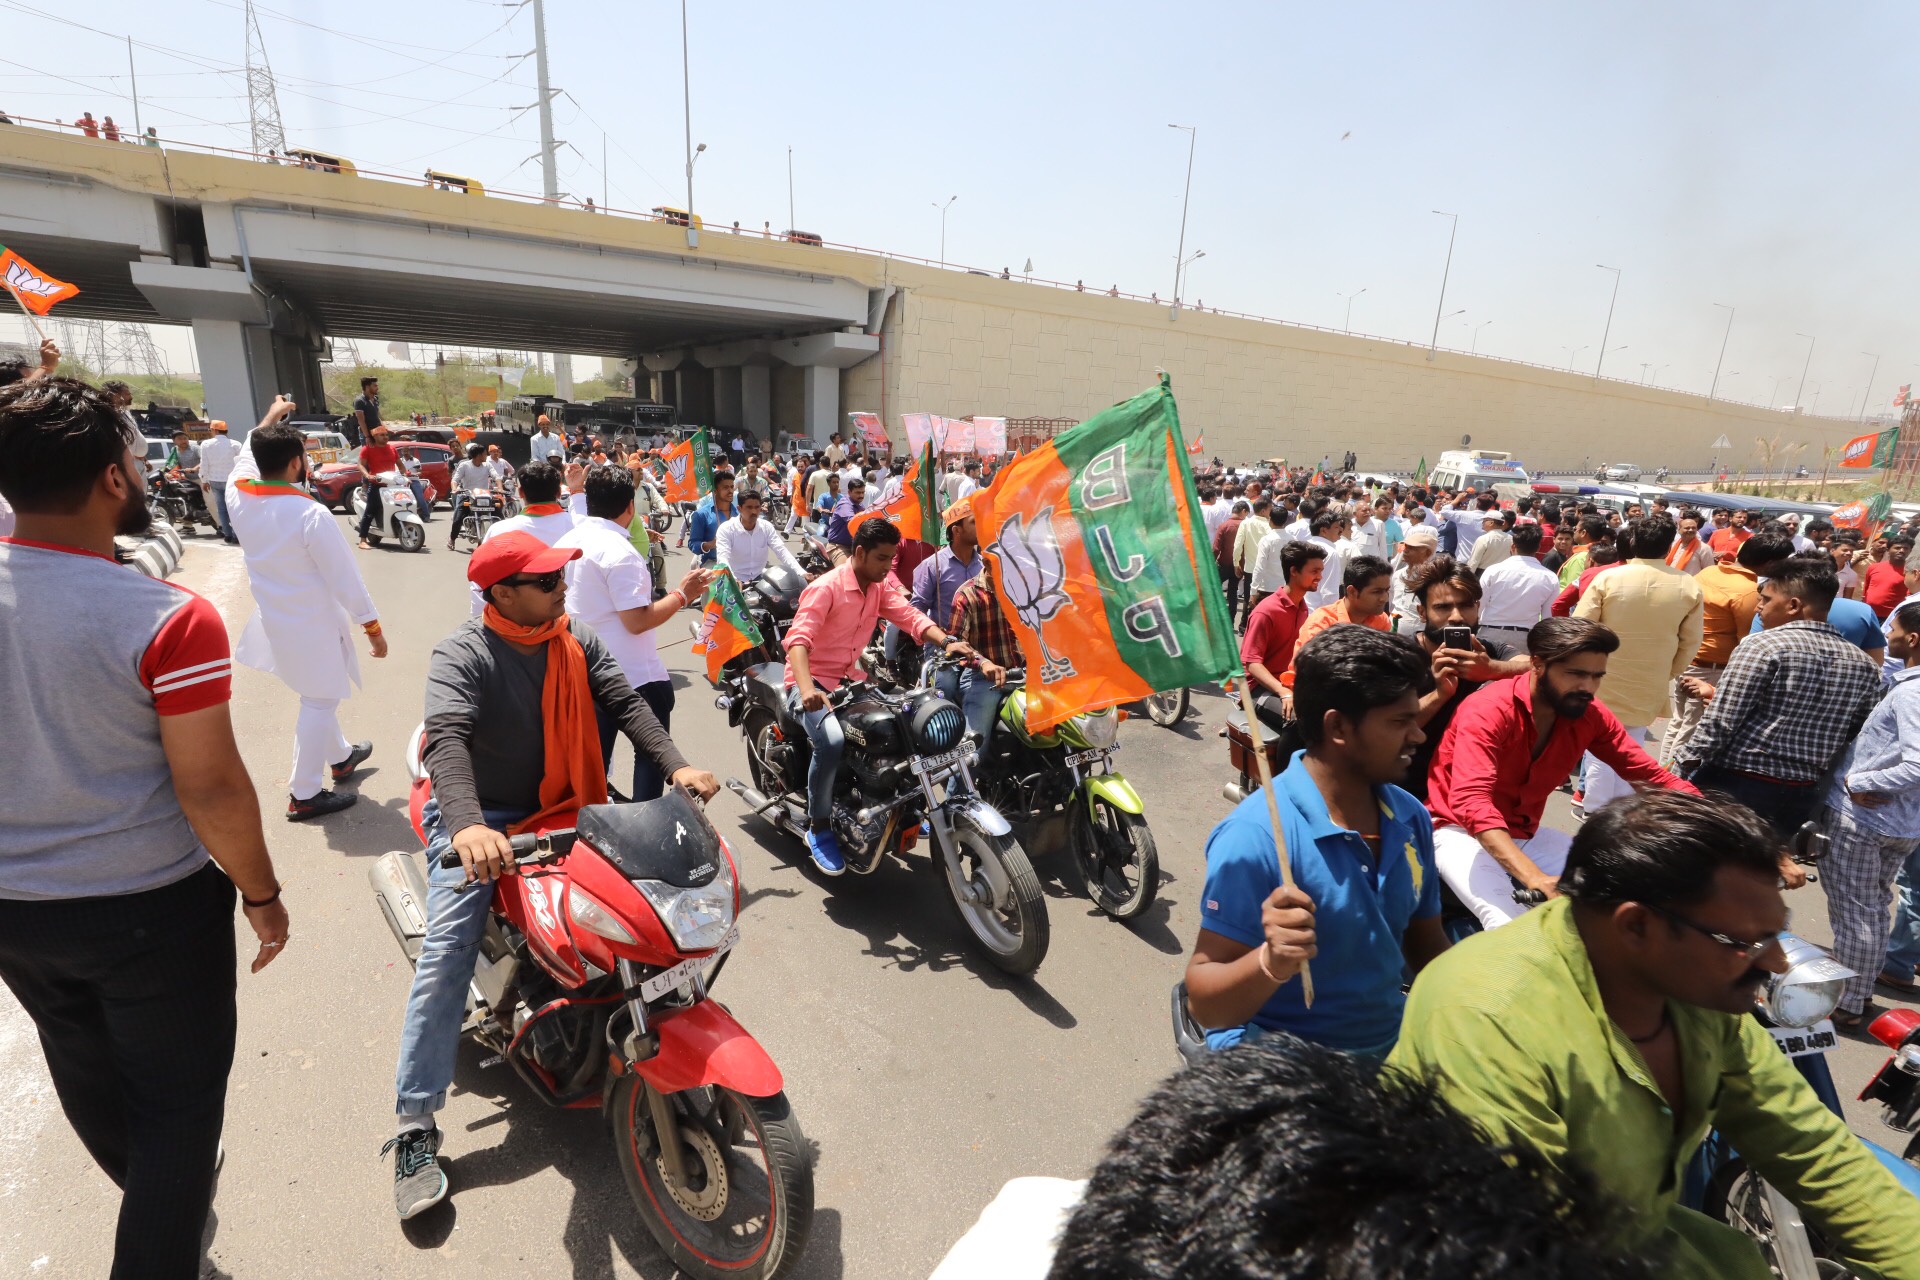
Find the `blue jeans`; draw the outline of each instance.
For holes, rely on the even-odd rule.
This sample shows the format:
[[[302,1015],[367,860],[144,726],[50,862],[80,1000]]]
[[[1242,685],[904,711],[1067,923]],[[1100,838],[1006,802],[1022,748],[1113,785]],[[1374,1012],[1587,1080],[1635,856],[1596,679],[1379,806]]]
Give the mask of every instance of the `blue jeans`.
[[[627,797],[634,802],[659,799],[664,792],[666,777],[657,762],[636,748],[632,784]],[[675,693],[670,679],[637,686],[636,691],[647,704],[664,729],[670,730],[670,722],[675,703]],[[607,711],[596,703],[596,713],[605,763],[610,767],[613,748],[620,731]]]
[[[976,669],[970,667],[958,670],[951,668],[945,669],[936,678],[936,688],[941,695],[961,707],[969,730],[978,738],[983,747],[989,737],[1004,691]]]
[[[809,819],[816,828],[826,829],[832,816],[834,786],[844,749],[844,737],[833,708],[825,707],[815,712],[803,712],[797,689],[788,689],[787,694],[789,710],[805,727],[812,748],[808,771],[807,786]]]
[[[430,1115],[443,1107],[453,1078],[459,1030],[465,1018],[468,991],[493,897],[493,884],[478,884],[462,891],[467,879],[463,868],[441,869],[439,859],[452,848],[452,835],[443,826],[437,801],[429,801],[423,811],[429,886],[427,932],[415,970],[404,1019],[396,1075],[397,1115]],[[525,812],[488,810],[482,814],[488,826],[504,832],[508,826],[528,816]]]
[[[1920,965],[1920,850],[1916,850],[1905,862],[1895,882],[1895,897],[1896,907],[1884,969],[1891,974],[1910,977]]]
[[[226,481],[208,483],[210,506],[215,516],[223,538],[231,540],[235,538],[229,517],[226,499]]]

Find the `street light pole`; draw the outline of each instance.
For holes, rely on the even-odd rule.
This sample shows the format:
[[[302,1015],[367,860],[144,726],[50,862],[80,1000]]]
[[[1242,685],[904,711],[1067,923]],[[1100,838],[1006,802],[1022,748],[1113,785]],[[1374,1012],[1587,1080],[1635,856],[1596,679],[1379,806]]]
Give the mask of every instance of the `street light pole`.
[[[1586,349],[1586,344],[1576,348],[1562,344],[1564,350],[1568,352],[1568,369],[1572,372],[1574,365],[1574,361],[1579,353]]]
[[[1351,310],[1354,298],[1368,290],[1364,287],[1352,294],[1343,295],[1346,301],[1346,316],[1343,328],[1343,332],[1351,333]]]
[[[793,168],[793,149],[790,145],[787,149],[789,185],[789,229],[797,228],[798,224],[795,213]]]
[[[1205,251],[1197,250],[1195,254],[1188,257],[1181,263],[1176,278],[1176,292],[1175,307],[1178,308],[1178,291],[1184,278],[1184,273],[1193,263],[1206,256]]]
[[[1477,340],[1479,331],[1494,322],[1491,319],[1480,323],[1474,330],[1472,344],[1470,349],[1470,353],[1477,353]]]
[[[1439,299],[1436,306],[1436,317],[1428,357],[1429,363],[1434,360],[1437,347],[1437,334],[1441,318],[1450,271],[1451,255],[1457,233],[1458,214],[1436,210],[1432,213],[1441,216],[1447,216],[1452,220],[1448,247]]]
[[[1610,334],[1611,318],[1613,314],[1621,277],[1621,269],[1600,264],[1595,264],[1599,269],[1613,271],[1616,277],[1610,299],[1609,308],[1599,355],[1596,362],[1595,379],[1597,383],[1601,375],[1605,355],[1609,353],[1606,344]]]
[[[1173,309],[1176,313],[1179,307],[1181,275],[1184,263],[1184,236],[1187,223],[1190,200],[1191,180],[1195,151],[1197,144],[1197,126],[1185,126],[1169,123],[1170,128],[1187,131],[1190,136],[1189,158],[1183,194],[1182,216],[1176,254],[1176,277],[1174,283]]]
[[[1723,334],[1723,344],[1717,359],[1713,383],[1710,388],[1709,401],[1713,400],[1717,391],[1717,384],[1720,379],[1720,371],[1723,364],[1725,352],[1735,312],[1734,308],[1725,304],[1712,303],[1716,307],[1721,307],[1728,310],[1729,314],[1725,330]]]
[[[957,193],[943,204],[939,202],[930,202],[931,206],[939,210],[941,217],[940,248],[940,265],[945,266],[945,230],[947,209],[957,198]]]
[[[1873,356],[1874,364],[1864,391],[1860,413],[1859,420],[1864,422],[1865,412],[1871,393],[1872,382],[1877,374],[1877,368],[1880,358],[1879,353],[1868,353],[1863,351],[1861,354]]]
[[[691,136],[690,111],[690,64],[688,48],[688,28],[686,0],[681,0],[681,7],[683,47],[683,121],[685,136],[687,192],[687,214],[686,237],[689,248],[697,247],[698,235],[694,220],[693,170],[696,153],[693,148]],[[701,151],[705,150],[705,144],[701,144]]]
[[[1814,336],[1796,333],[1796,336],[1804,337],[1809,340],[1809,349],[1803,367],[1803,372],[1795,398],[1795,409],[1796,413],[1800,412],[1805,389],[1807,374],[1810,367],[1811,355],[1817,340]]]

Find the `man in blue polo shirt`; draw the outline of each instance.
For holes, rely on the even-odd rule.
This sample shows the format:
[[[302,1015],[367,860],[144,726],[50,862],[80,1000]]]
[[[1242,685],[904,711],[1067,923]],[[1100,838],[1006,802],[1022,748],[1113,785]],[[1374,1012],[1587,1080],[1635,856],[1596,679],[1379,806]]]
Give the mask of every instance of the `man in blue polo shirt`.
[[[1271,1030],[1282,1030],[1349,1052],[1383,1058],[1396,1042],[1405,1001],[1400,987],[1406,965],[1417,971],[1446,949],[1430,818],[1422,803],[1399,787],[1424,736],[1418,722],[1420,696],[1433,688],[1430,665],[1406,638],[1345,624],[1316,635],[1294,658],[1294,700],[1300,733],[1308,746],[1273,783],[1296,885],[1282,887],[1266,799],[1258,793],[1240,804],[1209,836],[1201,931],[1185,974],[1190,1009],[1216,1050]],[[1315,1000],[1308,1008],[1297,975],[1310,958]]]

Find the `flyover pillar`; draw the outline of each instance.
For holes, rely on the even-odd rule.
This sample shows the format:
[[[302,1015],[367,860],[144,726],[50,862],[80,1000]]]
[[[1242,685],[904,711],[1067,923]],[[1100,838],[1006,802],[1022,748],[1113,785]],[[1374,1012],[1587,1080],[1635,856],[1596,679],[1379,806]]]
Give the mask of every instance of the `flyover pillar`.
[[[879,352],[879,337],[873,334],[840,331],[777,341],[771,345],[774,356],[788,364],[800,367],[803,373],[802,432],[817,444],[824,446],[831,433],[841,429],[840,416],[839,377],[841,371],[861,363]]]
[[[228,422],[236,436],[246,433],[280,392],[291,394],[304,411],[321,411],[325,405],[319,359],[325,340],[310,318],[257,289],[242,272],[214,267],[192,267],[146,260],[130,264],[130,279],[162,316],[189,321],[192,329],[209,414]]]
[[[773,447],[771,419],[771,369],[765,365],[745,365],[740,368],[741,425],[757,437],[768,440],[769,447]]]

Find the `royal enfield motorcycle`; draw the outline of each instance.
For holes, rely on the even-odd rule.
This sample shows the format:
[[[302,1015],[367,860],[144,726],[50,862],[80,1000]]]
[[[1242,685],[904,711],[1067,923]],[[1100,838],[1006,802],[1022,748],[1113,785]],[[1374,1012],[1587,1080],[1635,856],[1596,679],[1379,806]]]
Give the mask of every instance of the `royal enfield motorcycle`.
[[[804,1250],[813,1211],[812,1172],[806,1143],[785,1097],[781,1072],[762,1046],[710,993],[738,939],[739,881],[732,855],[691,794],[677,787],[653,802],[584,806],[568,827],[512,837],[515,871],[499,879],[471,981],[463,1032],[491,1054],[484,1065],[506,1063],[533,1093],[551,1107],[600,1110],[635,1207],[650,1233],[683,1273],[704,1280],[767,1280],[784,1272]],[[417,854],[385,853],[368,872],[376,898],[405,957],[416,964],[427,930],[428,882]],[[408,761],[414,780],[410,811],[418,835],[429,789],[417,730]],[[460,866],[458,853],[447,852],[442,867]]]
[[[1122,922],[1137,917],[1155,902],[1159,878],[1157,846],[1144,814],[1144,802],[1129,781],[1112,767],[1121,715],[1113,708],[1079,714],[1041,734],[1028,730],[1025,671],[1011,671],[987,741],[981,745],[976,777],[983,798],[1001,813],[1035,831],[1064,826],[1066,842],[1092,902],[1104,913]],[[957,669],[957,661],[941,657],[927,664],[921,675],[921,688],[934,688],[942,671]]]
[[[501,505],[491,491],[475,491],[467,496],[459,511],[458,522],[449,543],[455,550],[463,540],[470,543],[470,550],[477,550],[491,526],[503,518]]]
[[[978,795],[969,770],[976,756],[958,706],[927,690],[888,690],[860,681],[828,694],[846,741],[836,780],[832,825],[852,873],[870,875],[889,855],[905,861],[919,840],[923,821],[931,835],[930,867],[943,882],[958,918],[995,966],[1014,974],[1032,973],[1041,963],[1049,945],[1049,921],[1040,882],[1006,818]],[[781,664],[766,663],[729,674],[716,703],[745,738],[751,783],[729,778],[727,785],[756,812],[793,837],[803,839],[807,828],[806,783],[812,748],[803,724],[788,708]]]
[[[219,532],[219,524],[210,510],[199,482],[173,469],[156,478],[151,488],[149,510],[184,535],[194,535],[199,525],[204,524],[215,533]]]
[[[368,528],[367,539],[371,545],[379,545],[383,537],[392,536],[404,551],[421,551],[426,549],[425,529],[418,510],[418,505],[406,474],[401,471],[382,472],[373,482],[379,485],[381,516]],[[365,484],[354,488],[351,499],[353,516],[356,521],[365,513],[367,500]]]

